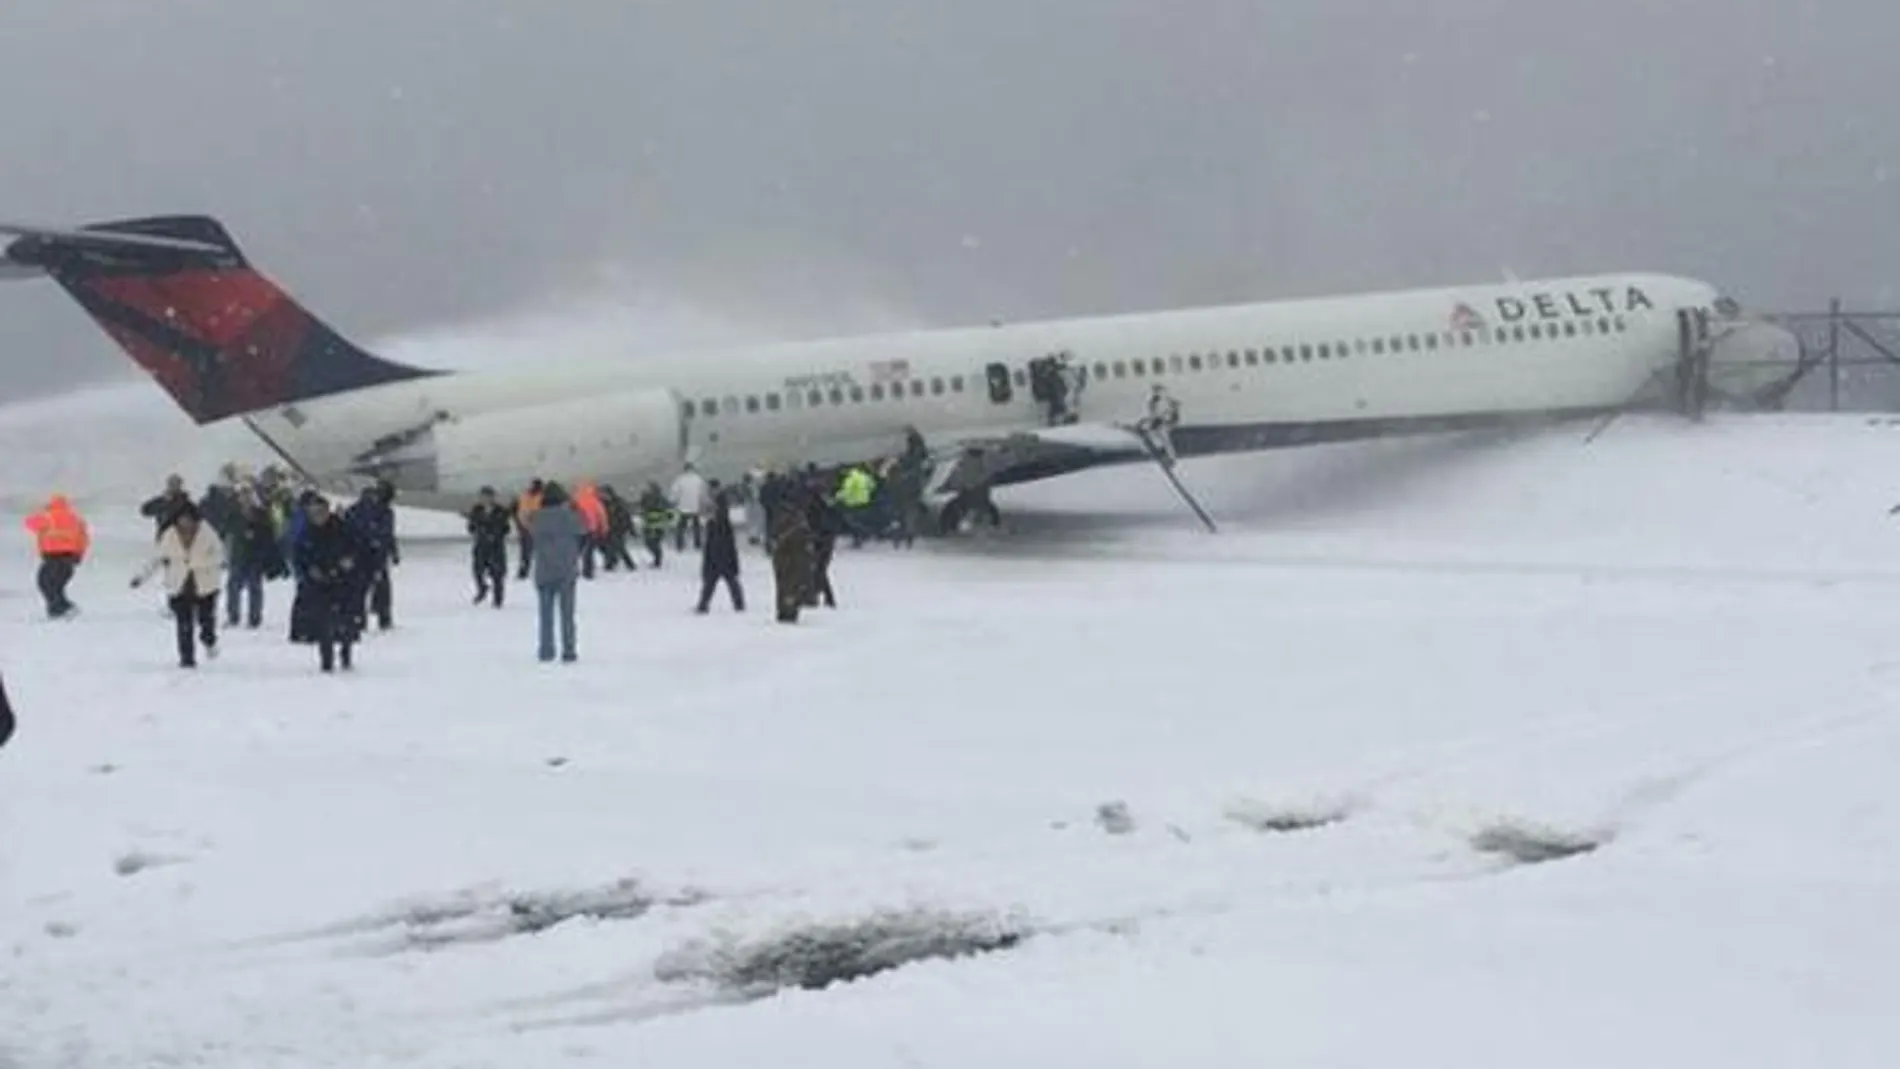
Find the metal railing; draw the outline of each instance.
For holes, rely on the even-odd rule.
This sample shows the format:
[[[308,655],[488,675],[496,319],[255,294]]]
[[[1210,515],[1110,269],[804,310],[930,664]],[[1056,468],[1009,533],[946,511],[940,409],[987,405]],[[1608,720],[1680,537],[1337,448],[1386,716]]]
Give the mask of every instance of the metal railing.
[[[1900,411],[1900,311],[1849,311],[1835,298],[1826,310],[1773,313],[1764,317],[1791,331],[1800,342],[1800,364],[1807,372],[1788,395],[1782,407],[1791,411]]]

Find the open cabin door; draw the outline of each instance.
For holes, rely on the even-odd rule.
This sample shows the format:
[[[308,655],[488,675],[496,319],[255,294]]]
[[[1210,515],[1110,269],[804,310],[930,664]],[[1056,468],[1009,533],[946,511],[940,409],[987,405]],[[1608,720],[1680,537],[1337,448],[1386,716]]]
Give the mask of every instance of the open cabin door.
[[[999,362],[993,362],[986,366],[986,378],[988,395],[992,404],[1003,405],[1009,404],[1013,398],[1013,389],[1010,370],[1006,364]]]

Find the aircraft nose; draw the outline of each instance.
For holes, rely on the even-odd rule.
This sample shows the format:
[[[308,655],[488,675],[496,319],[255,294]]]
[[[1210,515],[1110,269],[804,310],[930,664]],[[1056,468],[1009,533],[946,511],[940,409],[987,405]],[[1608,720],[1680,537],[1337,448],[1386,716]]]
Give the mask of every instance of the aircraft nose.
[[[1800,369],[1802,356],[1800,341],[1795,334],[1776,323],[1757,319],[1734,324],[1714,340],[1710,355],[1709,384],[1717,392],[1731,396],[1754,396],[1784,383]]]

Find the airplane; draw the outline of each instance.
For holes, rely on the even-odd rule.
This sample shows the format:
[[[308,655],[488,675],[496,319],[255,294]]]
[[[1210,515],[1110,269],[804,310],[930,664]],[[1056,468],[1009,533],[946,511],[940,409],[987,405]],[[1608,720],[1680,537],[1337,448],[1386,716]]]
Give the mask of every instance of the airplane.
[[[690,460],[706,477],[730,483],[755,468],[858,463],[895,455],[921,438],[933,462],[929,498],[947,529],[988,503],[991,489],[1110,464],[1182,458],[1549,419],[1598,418],[1664,405],[1697,416],[1708,400],[1768,404],[1788,389],[1801,364],[1797,339],[1705,282],[1659,273],[1611,274],[1135,313],[742,347],[612,363],[547,362],[502,370],[456,373],[389,362],[352,344],[252,267],[222,224],[210,216],[171,215],[59,228],[0,224],[0,277],[52,277],[199,425],[237,418],[309,482],[334,489],[386,478],[411,507],[460,511],[487,485],[509,494],[537,476],[635,486],[673,476]],[[1159,393],[1179,406],[1161,449],[1144,414]],[[1044,386],[1053,365],[1074,385],[1055,414]]]

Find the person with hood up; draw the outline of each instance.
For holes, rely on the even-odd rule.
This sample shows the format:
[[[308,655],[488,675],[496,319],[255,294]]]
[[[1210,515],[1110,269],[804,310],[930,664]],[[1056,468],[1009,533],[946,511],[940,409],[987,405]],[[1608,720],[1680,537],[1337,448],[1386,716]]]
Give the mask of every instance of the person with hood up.
[[[141,586],[155,573],[162,571],[169,605],[176,624],[177,646],[180,668],[195,668],[197,647],[202,644],[206,657],[217,657],[217,599],[226,560],[224,545],[215,529],[203,521],[196,506],[180,510],[159,539],[156,555],[131,582],[133,589]]]
[[[344,671],[352,668],[352,650],[358,639],[365,589],[367,551],[360,543],[354,531],[330,507],[327,500],[313,491],[305,493],[301,504],[307,518],[298,537],[294,555],[298,584],[291,614],[291,642],[318,646],[321,671],[333,673],[339,660]]]
[[[90,546],[89,528],[64,495],[54,493],[41,511],[26,518],[25,527],[34,537],[41,562],[37,578],[38,588],[44,600],[49,617],[56,619],[66,618],[78,610],[66,592],[77,568],[83,563]]]
[[[566,490],[552,481],[543,490],[540,506],[529,520],[533,548],[532,573],[538,601],[538,659],[543,662],[554,661],[556,616],[558,610],[561,661],[572,664],[577,658],[575,599],[580,560],[588,533],[579,513],[570,504]]]
[[[712,512],[706,526],[702,560],[702,587],[696,613],[707,614],[717,585],[722,582],[726,585],[735,612],[744,612],[744,595],[740,580],[740,559],[735,531],[726,495],[722,493],[713,498]]]

